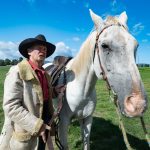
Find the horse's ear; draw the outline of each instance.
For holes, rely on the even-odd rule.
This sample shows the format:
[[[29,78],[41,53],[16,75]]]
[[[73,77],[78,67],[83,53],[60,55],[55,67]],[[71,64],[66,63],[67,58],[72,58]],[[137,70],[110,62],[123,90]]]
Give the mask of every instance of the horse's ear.
[[[100,25],[101,23],[102,25],[103,20],[100,16],[96,15],[91,9],[89,9],[91,17],[95,25],[96,29],[98,29]]]
[[[126,12],[125,11],[121,13],[119,17],[119,22],[120,22],[125,25],[126,25],[128,18]]]

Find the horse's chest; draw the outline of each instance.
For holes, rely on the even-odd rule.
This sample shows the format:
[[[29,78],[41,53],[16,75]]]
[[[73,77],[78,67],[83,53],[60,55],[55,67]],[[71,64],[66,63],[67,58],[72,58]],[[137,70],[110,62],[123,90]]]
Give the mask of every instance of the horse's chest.
[[[80,118],[84,118],[92,114],[95,108],[95,104],[96,105],[95,101],[91,100],[87,101],[84,103],[83,100],[81,104],[80,102],[80,104],[77,108],[75,112],[76,112],[76,115]]]
[[[92,114],[95,108],[96,102],[96,95],[95,90],[90,90],[90,92],[89,93],[85,92],[85,87],[81,86],[83,85],[75,81],[71,82],[68,83],[66,93],[67,103],[68,103],[66,107],[67,110],[67,106],[69,106],[68,109],[69,107],[68,111],[70,109],[72,114],[77,116],[80,117],[85,117]]]

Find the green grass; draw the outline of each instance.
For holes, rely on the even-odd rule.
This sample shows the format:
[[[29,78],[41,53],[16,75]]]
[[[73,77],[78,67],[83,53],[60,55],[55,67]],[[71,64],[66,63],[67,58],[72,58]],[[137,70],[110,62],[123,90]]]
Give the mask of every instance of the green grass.
[[[91,150],[124,150],[126,149],[121,132],[121,131],[118,124],[119,124],[118,117],[115,108],[114,104],[109,100],[109,97],[107,89],[104,81],[98,81],[96,85],[97,95],[97,104],[96,109],[93,116],[93,123],[92,127],[90,143],[91,147]],[[129,140],[130,143],[133,148],[137,150],[147,150],[149,149],[147,144],[145,140],[145,136],[141,127],[140,121],[139,118],[134,118],[136,119],[123,117],[123,121],[126,129]],[[82,140],[81,142],[79,123],[75,120],[73,120],[70,127],[68,132],[69,134],[68,142],[69,140],[69,146],[71,150],[81,150],[82,148]],[[139,68],[147,94],[150,100],[150,68]],[[3,84],[6,72],[8,71],[9,67],[0,67],[0,103],[2,106],[3,88]],[[150,104],[148,104],[148,108],[144,115],[144,119],[149,133],[150,135]],[[3,120],[4,122],[2,107],[0,107],[0,129],[2,128]]]
[[[1,129],[4,121],[4,117],[2,107],[3,91],[3,87],[4,81],[6,74],[8,71],[10,67],[11,66],[0,66],[0,107],[1,105],[0,110],[0,131]]]
[[[119,122],[115,107],[113,103],[109,100],[109,96],[106,85],[104,81],[98,81],[96,85],[97,95],[97,104],[96,109],[94,113],[93,123],[92,127],[90,143],[91,150],[126,150],[126,147],[124,143],[121,131],[119,127]],[[146,150],[150,149],[147,144],[143,130],[141,126],[140,119],[138,118],[129,118],[123,117],[123,120],[124,124],[130,144],[134,149],[139,150]],[[72,124],[69,129],[69,145],[70,149],[75,150],[81,150],[82,141],[79,133],[80,131],[79,125],[76,120],[72,123]],[[149,98],[150,100],[150,68],[139,68],[142,79]],[[150,104],[148,104],[148,108],[144,115],[144,120],[148,131],[150,136],[150,133]]]

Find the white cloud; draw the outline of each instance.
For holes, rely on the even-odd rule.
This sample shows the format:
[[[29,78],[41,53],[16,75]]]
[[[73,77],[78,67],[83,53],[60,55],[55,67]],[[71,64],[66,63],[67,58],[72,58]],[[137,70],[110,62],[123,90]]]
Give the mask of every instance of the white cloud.
[[[144,43],[148,42],[148,39],[143,39],[142,42]]]
[[[80,41],[80,38],[78,37],[73,37],[73,41],[77,41],[75,42]]]
[[[81,28],[76,27],[76,29],[75,27],[76,31],[78,31],[79,33],[80,29]]]
[[[53,60],[55,56],[71,56],[72,58],[72,51],[70,47],[65,44],[65,43],[61,41],[61,42],[56,43],[55,46],[56,44],[56,49],[53,55],[51,56],[49,57],[51,58],[47,58],[52,61]]]
[[[4,59],[8,58],[9,59],[17,59],[22,56],[19,54],[18,47],[18,43],[16,43],[9,41],[8,42],[0,41],[0,59]]]
[[[118,0],[119,1],[116,0],[114,0],[110,2],[111,10],[112,12],[117,13],[121,11],[125,11],[126,9],[126,7],[124,3]]]
[[[142,33],[140,32],[144,30],[144,25],[142,23],[138,23],[134,25],[131,32],[132,32],[133,35],[138,35],[140,33]]]
[[[56,44],[56,51],[60,51],[58,52],[63,51],[65,51],[63,50],[68,51],[70,48],[67,46],[66,46],[64,42],[59,42],[57,43]]]
[[[19,53],[18,48],[18,44],[20,43],[16,43],[9,41],[8,42],[0,41],[0,59],[5,59],[7,58],[11,60],[14,59],[20,59],[18,58],[23,56]],[[55,46],[56,44],[56,49],[53,55],[46,59],[50,60],[54,60],[52,59],[56,56],[71,56],[71,57],[76,55],[77,51],[76,49],[72,48],[71,48],[65,44],[65,43],[61,41],[61,42],[56,43]],[[79,41],[79,38],[76,37],[76,41],[78,39]]]
[[[86,30],[83,28],[75,27],[75,30],[78,32],[84,32]]]
[[[115,7],[117,5],[117,1],[115,0],[113,0],[111,4],[112,4],[112,7]]]

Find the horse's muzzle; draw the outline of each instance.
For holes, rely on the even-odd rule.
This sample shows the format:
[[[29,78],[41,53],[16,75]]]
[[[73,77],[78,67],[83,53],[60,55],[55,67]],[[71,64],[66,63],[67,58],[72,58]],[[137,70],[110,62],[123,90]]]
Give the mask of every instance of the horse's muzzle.
[[[124,110],[125,114],[129,117],[138,117],[142,116],[144,111],[145,111],[146,107],[146,101],[141,94],[142,93],[132,93],[131,95],[125,98],[124,103]]]

